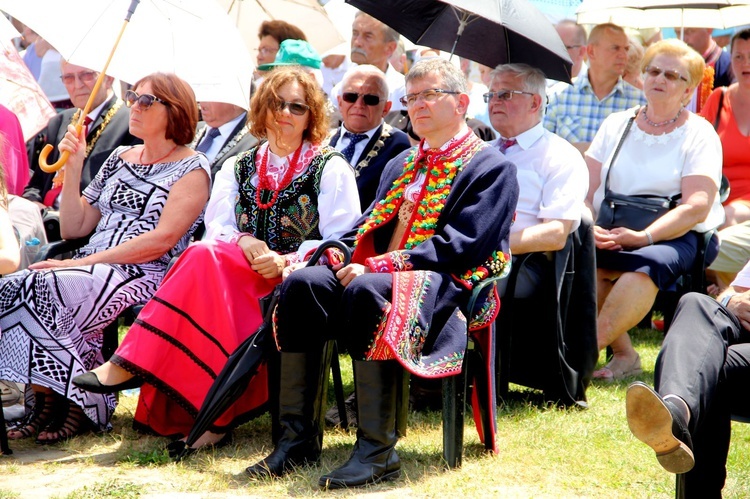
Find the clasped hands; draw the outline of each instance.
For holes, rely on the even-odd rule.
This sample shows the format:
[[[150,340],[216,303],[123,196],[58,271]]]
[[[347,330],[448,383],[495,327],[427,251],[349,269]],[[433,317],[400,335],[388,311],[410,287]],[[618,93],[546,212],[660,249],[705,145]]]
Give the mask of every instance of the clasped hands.
[[[252,269],[266,279],[273,279],[281,276],[286,264],[284,256],[270,250],[264,241],[260,240],[248,235],[244,235],[236,242],[242,250]]]
[[[617,251],[625,249],[635,249],[649,245],[649,240],[644,231],[636,231],[622,227],[618,227],[611,229],[605,229],[599,226],[594,226],[594,236],[597,249]]]

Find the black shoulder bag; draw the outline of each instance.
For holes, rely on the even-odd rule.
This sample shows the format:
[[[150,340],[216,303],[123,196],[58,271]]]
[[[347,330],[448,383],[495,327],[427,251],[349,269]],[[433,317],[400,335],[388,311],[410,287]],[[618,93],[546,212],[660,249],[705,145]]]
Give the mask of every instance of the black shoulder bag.
[[[608,229],[623,227],[633,230],[642,231],[663,215],[678,205],[681,194],[670,197],[665,197],[653,195],[625,195],[611,191],[609,187],[609,176],[621,147],[637,116],[637,111],[629,120],[612,157],[605,181],[604,199],[601,204],[595,224],[603,228]]]

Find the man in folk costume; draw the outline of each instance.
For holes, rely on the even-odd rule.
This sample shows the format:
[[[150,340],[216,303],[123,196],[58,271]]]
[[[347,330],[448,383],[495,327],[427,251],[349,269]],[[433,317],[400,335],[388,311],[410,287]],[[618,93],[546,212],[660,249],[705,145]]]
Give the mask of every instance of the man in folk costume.
[[[61,191],[64,174],[64,168],[56,173],[45,173],[39,167],[39,155],[44,145],[48,143],[53,145],[54,149],[46,159],[49,164],[56,162],[60,154],[57,146],[67,131],[68,124],[76,123],[92,92],[98,75],[97,71],[63,61],[61,78],[67,89],[71,100],[75,107],[64,111],[51,118],[47,127],[27,143],[29,154],[29,164],[34,172],[22,196],[37,203],[41,208],[50,207],[57,209],[59,205],[58,198]],[[87,143],[80,187],[82,191],[95,176],[104,162],[117,146],[137,144],[143,142],[129,133],[129,109],[117,98],[112,89],[114,78],[106,76],[93,100],[88,116],[85,120],[84,131]]]
[[[509,233],[518,196],[516,169],[499,151],[476,137],[464,122],[469,99],[464,75],[444,59],[430,59],[417,62],[406,77],[407,92],[403,102],[422,142],[391,160],[384,170],[376,200],[344,242],[355,248],[351,265],[306,267],[287,274],[276,313],[276,341],[281,354],[280,405],[279,419],[281,435],[272,454],[246,470],[251,477],[280,476],[299,464],[319,462],[323,435],[320,423],[320,378],[327,375],[321,358],[325,340],[335,337],[352,355],[359,418],[356,444],[348,462],[320,478],[320,485],[327,488],[355,487],[398,477],[401,463],[394,449],[397,439],[395,431],[396,395],[404,367],[417,376],[437,378],[459,374],[467,342],[466,307],[475,283],[507,270]]]

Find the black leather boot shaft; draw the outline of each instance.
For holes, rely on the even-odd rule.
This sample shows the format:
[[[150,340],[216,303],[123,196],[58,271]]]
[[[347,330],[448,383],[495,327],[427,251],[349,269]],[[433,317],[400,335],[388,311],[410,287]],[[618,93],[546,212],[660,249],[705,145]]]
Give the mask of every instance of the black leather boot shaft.
[[[320,458],[322,442],[322,420],[321,399],[328,373],[324,367],[322,351],[311,353],[280,353],[280,368],[279,420],[281,428],[281,435],[272,453],[264,459],[245,470],[252,477],[281,476],[294,467],[310,463],[316,463]]]
[[[341,467],[321,477],[318,484],[322,487],[332,489],[356,487],[396,478],[400,475],[400,461],[394,449],[397,442],[395,423],[398,386],[402,379],[402,368],[397,361],[353,361],[359,420],[358,424],[357,441],[349,460]]]

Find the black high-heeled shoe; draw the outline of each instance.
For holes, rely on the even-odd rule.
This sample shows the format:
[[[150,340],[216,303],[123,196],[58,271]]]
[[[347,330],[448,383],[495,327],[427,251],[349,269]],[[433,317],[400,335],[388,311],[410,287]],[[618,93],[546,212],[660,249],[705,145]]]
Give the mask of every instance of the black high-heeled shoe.
[[[106,385],[101,383],[94,372],[87,372],[72,379],[72,384],[79,388],[93,393],[102,394],[113,393],[129,389],[137,388],[143,385],[143,380],[137,377],[134,377],[123,382],[113,385]]]

